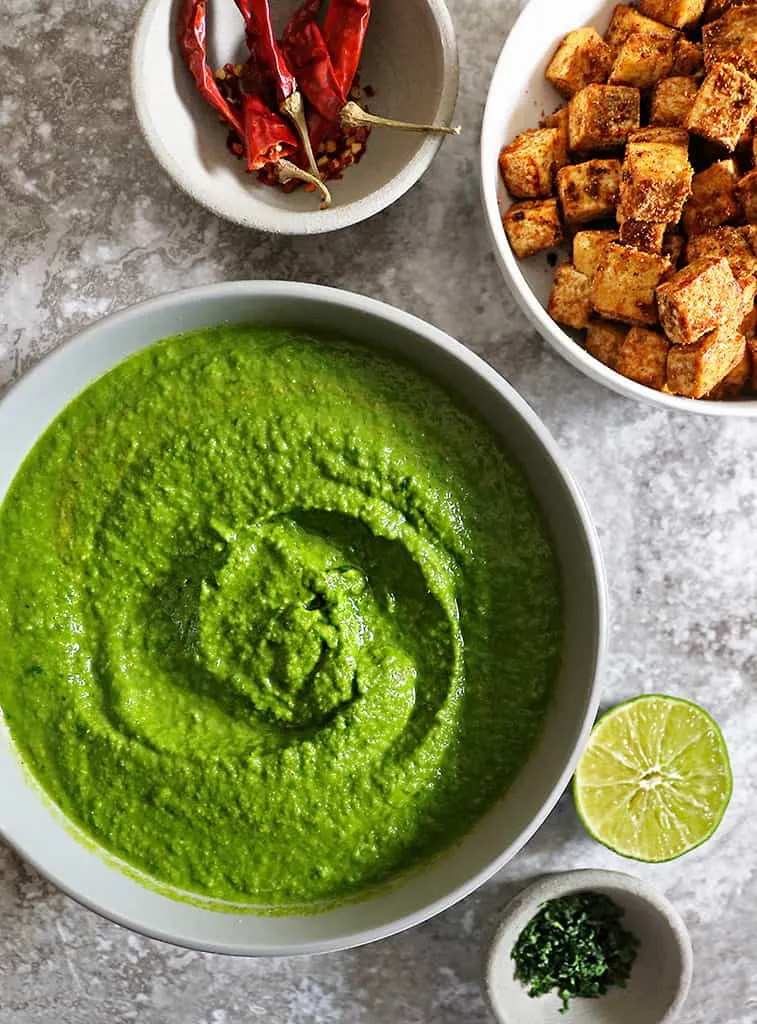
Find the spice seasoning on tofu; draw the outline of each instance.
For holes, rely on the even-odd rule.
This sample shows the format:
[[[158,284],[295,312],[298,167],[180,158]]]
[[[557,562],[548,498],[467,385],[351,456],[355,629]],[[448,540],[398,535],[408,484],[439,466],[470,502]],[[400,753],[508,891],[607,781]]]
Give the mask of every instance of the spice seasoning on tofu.
[[[618,210],[619,220],[631,219],[655,223],[675,223],[680,220],[686,201],[691,193],[693,170],[689,162],[687,151],[680,146],[667,143],[651,142],[630,142],[627,147],[622,171]]]
[[[557,171],[568,162],[567,146],[558,128],[530,129],[522,133],[510,145],[503,148],[499,157],[499,167],[509,193],[517,198],[534,198],[550,196],[554,190]]]
[[[659,332],[634,325],[628,333],[621,344],[616,355],[614,367],[617,371],[628,378],[655,390],[662,390],[666,382],[666,375],[670,344],[667,338]]]
[[[621,374],[654,389],[698,399],[731,400],[757,390],[757,5],[751,0],[638,0],[638,6],[616,4],[603,37],[593,25],[574,29],[559,44],[544,74],[567,103],[502,148],[499,167],[505,188],[516,202],[503,214],[503,223],[515,255],[521,258],[552,247],[562,235],[572,240],[571,259],[557,266],[547,311],[555,321],[584,339],[587,352]]]
[[[576,269],[591,280],[606,255],[608,246],[618,241],[618,232],[607,230],[578,231],[573,238],[573,264]]]
[[[652,326],[658,323],[656,288],[672,274],[672,266],[666,257],[644,252],[638,249],[614,243],[609,245],[605,257],[593,277],[591,285],[591,301],[594,311],[604,317],[626,323]]]
[[[591,309],[591,280],[569,264],[563,264],[556,272],[548,308],[549,315],[557,322],[576,329],[582,329],[588,326]]]
[[[589,891],[584,891],[556,898],[544,903],[519,935],[511,954],[515,967],[515,978],[527,986],[529,996],[536,997],[555,991],[562,1004],[561,1012],[566,1012],[573,998],[598,998],[615,986],[625,987],[635,961],[639,945],[639,940],[620,923],[625,912],[605,894]]]
[[[688,151],[690,137],[688,131],[684,128],[672,126],[660,126],[650,125],[634,131],[629,136],[628,143],[645,143],[664,144],[678,146]]]
[[[599,319],[594,319],[589,322],[586,338],[586,350],[597,359],[609,367],[614,368],[622,344],[629,331],[628,327],[612,322]]]
[[[606,82],[614,61],[611,49],[594,28],[590,27],[571,32],[562,41],[545,72],[545,76],[563,96],[570,98],[589,84]]]
[[[674,62],[674,39],[658,37],[636,32],[631,34],[621,47],[616,57],[608,80],[610,84],[624,85],[644,89],[651,88],[654,84],[672,73]]]
[[[703,258],[687,265],[657,289],[658,310],[662,326],[669,340],[673,343],[685,345],[695,343],[703,334],[715,329],[720,323],[739,325],[741,321],[741,290],[732,272],[728,260],[724,258]]]
[[[532,200],[514,204],[504,216],[503,224],[512,248],[518,258],[522,259],[559,244],[564,238],[556,199]]]
[[[757,83],[748,75],[729,63],[717,63],[709,70],[695,98],[686,120],[685,125],[690,131],[731,151],[736,147],[742,135],[757,112]]]
[[[749,4],[741,4],[731,7],[714,20],[703,26],[702,35],[705,61],[708,69],[718,62],[726,62],[753,76],[757,76],[757,8]]]
[[[628,246],[653,254],[662,255],[663,251],[667,224],[647,221],[627,219],[620,224],[619,240],[621,245]]]
[[[697,24],[704,12],[706,0],[639,0],[639,7],[642,13],[651,18],[677,29],[682,29]]]
[[[623,45],[632,34],[637,33],[660,38],[675,39],[678,34],[676,30],[659,22],[655,19],[647,17],[634,8],[620,3],[614,9],[610,24],[604,37],[614,54],[617,54]]]
[[[657,82],[651,100],[651,111],[650,124],[658,126],[684,126],[699,89],[699,82],[695,77],[691,76],[665,78]]]
[[[578,224],[599,219],[613,214],[617,205],[621,176],[621,162],[614,159],[603,160],[595,159],[583,163],[566,166],[559,170],[557,176],[557,188],[564,220],[568,224]]]
[[[638,89],[619,85],[596,85],[588,85],[572,98],[569,105],[569,144],[572,151],[603,150],[612,149],[625,143],[630,132],[640,126],[640,94]]]
[[[671,345],[667,368],[667,386],[671,392],[693,398],[701,398],[709,394],[716,388],[738,360],[743,357],[746,347],[745,339],[738,331],[734,333],[728,326],[722,326],[703,336],[695,345]]]

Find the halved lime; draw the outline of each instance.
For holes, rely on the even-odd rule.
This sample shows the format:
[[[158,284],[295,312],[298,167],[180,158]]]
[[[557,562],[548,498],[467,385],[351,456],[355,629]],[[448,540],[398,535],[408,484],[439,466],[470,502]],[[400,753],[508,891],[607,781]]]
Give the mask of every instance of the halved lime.
[[[700,707],[685,700],[662,695],[647,695],[625,702],[605,714],[595,726],[574,777],[574,794],[577,811],[592,837],[622,856],[649,862],[671,861],[701,844],[715,832],[726,810],[732,791],[732,776],[727,749],[721,730],[709,714]]]

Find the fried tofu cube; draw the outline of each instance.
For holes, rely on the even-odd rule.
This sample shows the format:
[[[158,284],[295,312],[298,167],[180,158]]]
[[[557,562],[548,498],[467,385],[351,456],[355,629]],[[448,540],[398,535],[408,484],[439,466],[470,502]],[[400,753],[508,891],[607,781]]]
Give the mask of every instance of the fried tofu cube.
[[[556,270],[547,313],[558,323],[577,329],[583,329],[588,325],[590,310],[590,279],[570,264],[564,264]]]
[[[752,374],[752,357],[750,347],[745,341],[743,352],[734,365],[719,384],[711,391],[707,398],[714,400],[732,400],[738,398],[744,391],[751,380]]]
[[[753,236],[757,236],[757,231],[751,231],[749,227],[741,226],[737,227],[725,226],[689,238],[686,249],[686,256],[688,263],[704,257],[726,257],[732,265],[734,261],[751,262],[757,273],[757,260],[753,246]]]
[[[561,42],[545,72],[545,76],[563,96],[569,98],[589,84],[606,82],[612,66],[613,58],[611,49],[593,27],[587,27],[570,32]]]
[[[668,257],[674,268],[679,267],[684,256],[685,244],[684,236],[675,229],[668,227],[663,238],[663,243],[662,254]]]
[[[614,367],[618,373],[639,383],[661,391],[665,384],[669,347],[669,342],[661,333],[637,326],[631,329],[621,344],[617,353]]]
[[[700,234],[717,227],[740,214],[741,208],[737,193],[737,185],[739,180],[738,169],[733,159],[727,159],[713,164],[705,170],[695,175],[692,181],[692,194],[683,212],[683,227],[688,235]]]
[[[569,107],[569,142],[571,150],[604,150],[616,148],[626,143],[629,133],[640,126],[640,93],[637,89],[624,86],[606,85],[590,85],[579,92],[571,99]]]
[[[695,77],[670,77],[658,82],[652,94],[650,124],[657,126],[684,126],[689,113],[699,89],[699,85]]]
[[[675,345],[670,348],[667,364],[667,387],[672,393],[694,398],[701,398],[710,393],[723,379],[741,356],[745,342],[744,337],[730,325],[723,325],[705,335],[694,345]]]
[[[734,150],[740,138],[757,111],[757,84],[745,73],[727,63],[717,63],[712,66],[701,85],[686,119],[685,127],[708,140],[717,143],[730,151]]]
[[[543,117],[541,124],[542,127],[556,129],[559,133],[561,152],[568,153],[569,147],[569,111],[567,106],[563,106],[550,115]]]
[[[648,126],[636,130],[629,135],[628,143],[646,142],[651,143],[661,143],[679,146],[688,152],[689,140],[690,136],[686,128],[669,126]]]
[[[757,224],[757,170],[750,172],[741,179],[736,186],[736,197],[740,204],[746,220],[752,224]]]
[[[637,32],[630,35],[620,48],[613,64],[608,80],[609,84],[632,86],[641,90],[652,87],[655,83],[671,74],[674,61],[674,44],[672,40]]]
[[[557,170],[568,162],[568,155],[558,130],[554,128],[528,130],[518,135],[515,140],[501,150],[499,157],[499,166],[505,184],[510,194],[516,198],[542,198],[554,194]]]
[[[504,215],[503,225],[512,248],[516,256],[522,259],[559,244],[563,238],[557,198],[541,200],[528,200],[513,204]]]
[[[586,338],[586,351],[594,357],[609,367],[614,368],[619,350],[629,331],[628,327],[600,319],[594,319],[589,322]]]
[[[573,264],[579,272],[592,279],[598,267],[605,257],[608,245],[618,242],[618,232],[610,230],[589,230],[577,232],[573,239]]]
[[[579,224],[613,214],[617,204],[621,173],[621,161],[610,159],[597,159],[561,168],[557,176],[558,195],[566,224]]]
[[[742,300],[741,290],[726,259],[703,258],[686,266],[657,288],[657,302],[660,321],[664,331],[671,343],[679,345],[692,345],[705,334],[725,322],[738,324],[741,320]]]
[[[673,76],[699,76],[704,74],[705,67],[702,43],[694,42],[681,35],[674,42],[674,60],[672,72]]]
[[[757,242],[757,228],[749,225],[737,227],[726,226],[704,234],[691,237],[687,243],[686,256],[690,263],[703,258],[726,258],[742,293],[743,314],[748,316],[757,288],[757,258],[754,247]]]
[[[655,289],[673,273],[671,264],[667,258],[633,249],[617,244],[608,245],[606,257],[597,270],[592,281],[591,300],[593,309],[602,317],[631,324],[653,325],[658,322]]]
[[[674,40],[678,35],[677,31],[654,20],[646,17],[634,8],[627,5],[617,5],[614,9],[610,24],[604,37],[615,57],[630,35],[637,33],[642,33],[659,38]]]
[[[620,224],[619,237],[620,244],[638,249],[649,253],[662,254],[665,232],[667,227],[667,223],[657,223],[633,220],[625,220]]]
[[[745,5],[733,6],[720,17],[704,26],[702,34],[705,63],[708,71],[722,62],[731,65],[752,76],[757,76],[757,6],[751,4]]]
[[[622,171],[618,210],[619,221],[628,219],[658,223],[676,223],[680,218],[686,201],[691,193],[693,170],[689,163],[687,151],[680,146],[663,143],[632,142],[628,145]]]
[[[706,0],[639,0],[639,9],[642,14],[672,27],[679,29],[685,28],[695,25],[701,18],[704,12]]]

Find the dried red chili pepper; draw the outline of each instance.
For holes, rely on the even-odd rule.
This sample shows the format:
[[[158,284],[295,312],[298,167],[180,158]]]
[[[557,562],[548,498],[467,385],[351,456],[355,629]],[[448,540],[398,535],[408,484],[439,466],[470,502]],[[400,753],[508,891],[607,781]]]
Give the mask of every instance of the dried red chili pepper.
[[[341,91],[346,99],[353,84],[360,60],[371,11],[371,0],[331,0],[324,23],[323,36],[333,64],[335,75]]]
[[[288,124],[271,106],[271,94],[273,87],[270,75],[262,68],[256,55],[252,52],[239,77],[239,83],[245,151],[248,171],[257,171],[268,165],[274,165],[279,180],[283,183],[296,179],[313,185],[322,191],[323,206],[328,206],[331,201],[330,193],[321,179],[298,167],[288,158],[295,155],[299,148],[297,140]]]
[[[177,22],[177,41],[181,55],[201,94],[226,120],[244,145],[248,170],[257,170],[269,164],[275,165],[278,178],[283,183],[296,179],[309,183],[320,189],[324,198],[324,205],[329,205],[331,200],[328,190],[319,178],[298,167],[287,158],[298,151],[298,142],[286,122],[270,108],[265,99],[266,79],[252,63],[248,62],[244,88],[240,90],[241,118],[236,107],[223,94],[207,61],[206,36],[206,12],[207,0],[181,0]]]
[[[276,94],[278,109],[292,120],[298,133],[310,170],[314,177],[319,177],[316,163],[306,122],[303,97],[295,77],[289,68],[276,40],[268,0],[235,0],[245,22],[247,44],[251,53],[255,54],[272,79]]]
[[[324,37],[316,20],[320,6],[320,0],[306,0],[290,19],[282,36],[281,47],[289,65],[293,70],[304,94],[317,113],[329,123],[338,123],[347,95],[338,81]]]
[[[286,122],[266,105],[260,96],[245,89],[244,78],[240,88],[244,145],[248,171],[255,171],[267,164],[296,154],[298,147],[297,139]]]
[[[351,52],[348,58],[340,58],[341,76],[337,75],[323,34],[316,20],[320,3],[316,0],[305,0],[304,4],[295,12],[287,26],[282,41],[282,49],[304,95],[326,124],[337,123],[349,128],[380,126],[425,133],[460,134],[460,128],[422,124],[378,117],[365,111],[354,101],[345,101],[356,71],[364,34],[359,35],[358,41],[348,35],[345,39],[343,49]],[[321,141],[322,124],[311,124],[311,131],[317,141]],[[345,90],[340,83],[340,77],[345,83],[349,74],[349,83]],[[347,5],[343,2],[339,5],[343,8]]]
[[[355,71],[347,89],[343,89],[336,78],[336,72],[324,39],[315,21],[320,7],[320,0],[305,0],[301,7],[295,11],[285,29],[282,39],[282,46],[292,67],[301,67],[306,63],[312,64],[305,76],[316,81],[320,75],[327,79],[324,89],[319,90],[325,102],[332,96],[339,96],[339,102],[331,105],[337,109],[329,109],[325,116],[317,110],[321,103],[315,104],[308,117],[308,127],[313,148],[317,152],[334,124],[339,124],[339,115],[353,81],[357,66],[355,61]],[[302,53],[306,46],[309,50],[306,56]],[[357,45],[362,50],[362,38]],[[366,0],[359,1],[366,4]]]
[[[244,133],[242,123],[237,113],[222,94],[207,61],[206,38],[206,12],[207,0],[181,0],[177,22],[177,43],[184,62],[194,79],[200,93],[243,139]]]

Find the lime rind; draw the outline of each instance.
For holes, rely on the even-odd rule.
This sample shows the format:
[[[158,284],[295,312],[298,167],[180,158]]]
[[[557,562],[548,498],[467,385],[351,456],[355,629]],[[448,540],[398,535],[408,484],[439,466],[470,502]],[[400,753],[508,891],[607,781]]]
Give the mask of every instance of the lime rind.
[[[627,700],[602,716],[595,725],[576,772],[572,786],[577,811],[590,836],[622,856],[654,864],[676,859],[701,845],[714,834],[722,820],[731,797],[733,781],[727,748],[721,730],[710,714],[691,701],[654,693]]]

